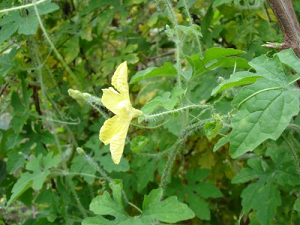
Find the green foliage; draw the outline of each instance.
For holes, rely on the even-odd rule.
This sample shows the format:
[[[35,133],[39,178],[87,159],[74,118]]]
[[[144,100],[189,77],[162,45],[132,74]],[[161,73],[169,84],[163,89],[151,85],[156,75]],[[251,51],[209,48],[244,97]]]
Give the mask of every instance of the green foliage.
[[[235,158],[240,156],[248,151],[252,151],[266,139],[271,139],[276,140],[288,125],[292,117],[298,114],[299,110],[299,101],[300,91],[295,86],[294,82],[290,83],[288,81],[289,77],[285,76],[283,68],[277,57],[270,59],[264,56],[260,56],[249,63],[263,79],[259,79],[256,83],[245,87],[238,93],[232,103],[238,110],[238,113],[233,117],[232,124],[233,129],[229,136],[230,148],[230,154]],[[250,75],[252,78],[254,75]]]
[[[162,189],[158,189],[152,190],[148,196],[146,195],[142,204],[142,211],[140,215],[133,217],[127,215],[122,204],[122,189],[120,184],[116,183],[111,183],[112,193],[113,199],[110,195],[106,190],[102,195],[97,197],[93,199],[90,205],[90,210],[94,212],[98,217],[86,218],[82,223],[83,225],[96,224],[151,224],[155,221],[158,221],[171,223],[175,223],[179,221],[186,220],[194,217],[194,212],[184,204],[179,202],[175,196],[165,199],[161,201],[162,195]],[[114,220],[108,220],[103,217],[103,215],[109,215],[115,218]]]
[[[253,158],[248,160],[248,164],[250,168],[243,168],[232,180],[233,183],[244,183],[256,179],[258,180],[254,183],[250,184],[247,188],[244,189],[241,195],[243,209],[245,213],[249,213],[251,209],[256,210],[256,219],[262,223],[260,224],[270,224],[274,216],[277,217],[276,208],[281,205],[281,200],[280,187],[293,190],[293,187],[300,185],[300,184],[291,153],[285,150],[286,144],[276,145],[275,143],[274,147],[267,147],[266,154],[270,159],[263,160],[259,157]]]
[[[40,190],[42,187],[47,177],[50,173],[50,168],[57,165],[60,161],[60,156],[56,156],[52,157],[54,153],[50,152],[45,157],[41,155],[39,155],[37,159],[35,156],[32,156],[30,161],[26,164],[26,169],[32,172],[33,173],[27,172],[23,173],[12,189],[12,194],[8,202],[7,203],[8,206],[17,198],[30,187],[34,188],[36,190]]]
[[[291,49],[279,50],[264,47],[267,42],[282,43],[282,32],[274,14],[264,1],[217,0],[213,1],[189,0],[170,1],[120,0],[61,1],[41,0],[3,0],[0,4],[0,224],[63,224],[67,225],[112,224],[213,224],[236,225],[255,224],[270,225],[291,223],[300,224],[299,176],[300,132],[299,101],[300,60]],[[119,164],[114,164],[111,158],[110,145],[104,145],[99,139],[99,131],[105,121],[115,116],[101,103],[102,89],[113,87],[112,77],[117,67],[126,60],[128,67],[129,98],[133,107],[142,111],[144,115],[132,121],[124,138],[124,151]],[[300,10],[298,0],[293,0],[298,19]]]

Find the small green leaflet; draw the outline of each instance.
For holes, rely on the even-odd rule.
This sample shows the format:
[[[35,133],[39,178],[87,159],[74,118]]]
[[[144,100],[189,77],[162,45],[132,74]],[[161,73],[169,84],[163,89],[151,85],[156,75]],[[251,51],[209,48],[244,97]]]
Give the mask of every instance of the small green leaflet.
[[[180,203],[175,196],[170,197],[161,201],[162,195],[162,189],[155,189],[150,192],[150,194],[145,196],[142,206],[142,212],[139,216],[131,217],[126,213],[122,203],[122,186],[120,182],[115,182],[110,184],[113,191],[112,196],[106,191],[102,195],[97,197],[93,199],[90,205],[90,210],[94,212],[98,216],[94,217],[87,218],[82,221],[82,225],[93,225],[97,224],[108,225],[146,225],[151,224],[155,221],[159,221],[169,223],[176,223],[183,220],[187,220],[193,218],[195,215],[192,210],[188,208],[186,204]],[[102,217],[106,215],[114,216],[114,220],[109,220],[104,217]]]
[[[26,169],[33,172],[24,172],[15,184],[12,190],[12,194],[8,202],[7,201],[7,206],[8,206],[30,187],[34,188],[36,190],[40,190],[42,187],[47,177],[50,173],[50,168],[57,165],[60,161],[60,156],[53,156],[53,152],[49,152],[46,156],[39,155],[37,159],[34,155],[31,159],[26,166]]]

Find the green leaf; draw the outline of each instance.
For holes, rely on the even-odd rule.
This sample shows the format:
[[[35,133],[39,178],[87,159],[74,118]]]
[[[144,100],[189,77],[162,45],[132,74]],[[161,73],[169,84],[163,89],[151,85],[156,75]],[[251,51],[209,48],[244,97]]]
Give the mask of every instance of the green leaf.
[[[294,205],[294,209],[299,212],[300,212],[300,198],[298,197]]]
[[[50,173],[50,168],[56,165],[60,162],[60,156],[56,156],[52,157],[53,156],[53,152],[49,152],[46,156],[39,155],[37,159],[35,156],[32,156],[26,167],[26,169],[31,171],[34,173],[28,173],[30,172],[23,173],[13,187],[12,191],[12,195],[7,203],[7,207],[8,206],[30,187],[32,186],[35,190],[40,190],[42,187],[47,177]]]
[[[300,75],[300,60],[295,54],[292,49],[285,49],[287,50],[283,50],[276,54],[281,62],[284,64],[288,66],[294,70]]]
[[[98,161],[100,166],[108,172],[110,173],[114,171],[117,172],[125,172],[129,170],[130,168],[130,166],[127,159],[123,157],[122,158],[119,164],[115,164],[111,159],[111,154],[109,150],[109,146],[104,146],[102,149],[94,148],[94,150],[96,154],[94,158],[94,159]],[[92,137],[97,143],[98,146],[99,144],[99,139],[98,135],[96,135]]]
[[[32,185],[34,177],[30,173],[26,172],[27,173],[23,173],[22,175],[14,185],[13,189],[12,190],[12,194],[8,202],[7,203],[7,207],[14,201],[23,193]]]
[[[209,198],[218,198],[223,196],[220,190],[209,181],[202,181],[206,179],[210,172],[210,170],[206,169],[198,169],[196,170],[189,170],[186,175],[186,179],[189,183],[187,185],[185,181],[183,185],[180,180],[173,179],[171,185],[168,189],[168,195],[176,194],[182,201],[185,200],[189,205],[191,209],[195,212],[197,217],[204,220],[210,220],[210,212],[209,205],[206,199]],[[201,205],[201,207],[198,206]]]
[[[205,134],[209,141],[210,141],[215,137],[218,135],[219,131],[223,128],[223,124],[221,119],[219,115],[216,115],[215,117],[215,121],[206,123],[204,126],[204,128]]]
[[[102,33],[112,21],[116,13],[116,8],[110,8],[101,13],[98,19],[97,26],[97,33],[98,35],[102,35]]]
[[[228,4],[232,2],[234,0],[215,0],[213,3],[213,7],[216,7],[223,4]]]
[[[145,199],[143,203],[143,212],[141,218],[141,220],[151,221],[156,220],[169,223],[176,223],[180,221],[185,220],[191,219],[195,216],[194,212],[190,209],[189,209],[187,205],[179,202],[175,196],[170,197],[162,201],[160,201],[160,200],[162,196],[162,189],[160,188],[158,189],[152,190],[148,196]]]
[[[15,12],[12,12],[8,15],[0,19],[0,25],[2,28],[0,34],[0,44],[2,43],[13,35],[18,29],[21,23],[20,19],[15,21],[14,18],[18,18],[19,16],[19,12],[17,11],[13,11]]]
[[[80,50],[79,47],[79,36],[76,36],[76,35],[71,38],[64,44],[63,49],[64,58],[67,64],[71,63],[78,55]]]
[[[10,12],[2,18],[0,20],[0,25],[2,28],[0,34],[0,44],[10,37],[18,30],[19,35],[20,34],[28,35],[32,35],[37,32],[38,24],[38,20],[34,9],[33,6],[26,9],[26,15],[22,16],[21,17],[20,11],[16,10]],[[51,1],[45,1],[47,2],[37,5],[37,10],[38,8],[39,15],[44,15],[59,9],[59,7],[54,3],[49,2]]]
[[[78,173],[82,173],[82,176],[87,183],[92,185],[95,179],[94,177],[91,177],[96,174],[96,169],[89,164],[83,156],[79,155],[80,156],[76,156],[72,161],[72,164],[70,170],[71,172]],[[86,176],[83,174],[87,174],[92,176]]]
[[[292,88],[278,89],[267,89],[274,87],[274,83],[265,79],[261,79],[259,82],[244,88],[242,90],[236,98],[233,104],[237,105],[238,102],[241,106],[238,112],[232,120],[232,125],[233,129],[229,136],[230,146],[229,150],[232,157],[236,158],[249,151],[253,150],[264,141],[268,139],[276,140],[281,134],[289,123],[292,117],[299,113],[299,91]],[[239,99],[245,99],[240,102]]]
[[[176,69],[174,67],[171,63],[167,62],[165,63],[164,63],[162,67],[149,67],[145,70],[137,72],[131,79],[130,82],[130,84],[132,84],[144,79],[152,77],[165,76],[175,76],[177,73]]]
[[[130,148],[133,152],[137,153],[142,150],[142,149],[148,142],[149,140],[150,139],[144,136],[138,136],[133,138],[131,143]]]
[[[246,84],[250,84],[258,81],[256,80],[263,77],[249,72],[248,71],[244,71],[242,72],[237,72],[231,75],[229,79],[224,81],[220,84],[213,90],[211,95],[214,95],[220,92],[221,91],[237,86],[245,85]]]
[[[97,197],[93,199],[90,205],[90,210],[99,215],[111,215],[121,220],[127,218],[126,214],[123,208],[122,201],[122,197],[121,193],[122,189],[121,188],[121,184],[113,183],[110,184],[113,192],[113,197],[112,199],[110,195],[106,190],[101,196],[97,196]]]
[[[241,197],[243,198],[242,203],[245,213],[249,213],[251,210],[255,210],[255,219],[259,220],[263,224],[270,224],[275,211],[275,208],[281,204],[280,194],[278,186],[282,186],[286,190],[294,190],[293,187],[300,184],[299,175],[296,168],[295,169],[294,160],[291,151],[286,151],[290,146],[285,142],[281,142],[269,141],[268,146],[265,152],[265,157],[258,156],[250,159],[247,162],[249,168],[244,168],[233,178],[232,183],[245,183],[254,180],[255,183],[250,184],[247,188],[243,190]]]
[[[210,62],[206,65],[207,67],[207,69],[212,70],[219,68],[225,67],[235,67],[248,69],[249,67],[248,61],[242,58],[236,57],[232,56],[234,57],[227,57],[219,59],[215,61],[214,60]]]
[[[269,225],[274,216],[276,207],[280,205],[281,205],[281,199],[279,190],[276,189],[276,186],[272,185],[273,184],[269,182],[265,184],[263,183],[257,183],[251,184],[245,189],[243,191],[241,195],[242,199],[242,203],[244,212],[248,214],[252,208],[256,211],[256,218],[264,225]]]
[[[17,171],[17,170],[23,166],[24,166],[25,159],[23,155],[21,154],[19,154],[19,149],[15,149],[9,152],[7,158],[8,156],[7,163],[7,172],[9,173],[13,173]]]
[[[18,49],[16,48],[11,48],[9,52],[10,53],[4,54],[3,53],[0,57],[0,76],[4,77],[8,74],[9,70],[13,67],[14,63],[14,60],[13,60],[18,51]],[[3,28],[0,33],[0,38],[1,40],[1,35],[3,31]]]
[[[98,216],[91,218],[87,218],[82,221],[82,225],[103,224],[118,224],[125,225],[137,224],[135,225],[144,224],[151,224],[155,221],[160,221],[164,222],[175,223],[179,221],[184,220],[190,219],[194,217],[194,213],[188,208],[186,204],[180,203],[175,196],[166,199],[162,201],[160,200],[162,197],[162,189],[152,190],[148,196],[145,196],[143,203],[143,211],[140,215],[133,218],[127,215],[123,207],[122,203],[121,184],[116,182],[110,184],[113,193],[112,198],[106,190],[101,196],[98,196],[93,199],[90,205],[90,210],[94,212]],[[115,217],[110,221],[102,216],[109,215]]]
[[[281,83],[281,85],[287,82],[287,80],[285,76],[284,70],[278,58],[277,57],[271,58],[269,58],[265,55],[263,55],[253,59],[249,64],[252,67],[256,70],[256,74],[265,78],[271,81],[276,82],[280,85]]]
[[[196,196],[189,196],[188,200],[189,206],[194,212],[198,218],[199,218],[202,220],[210,220],[211,218],[209,206],[209,203],[206,201]]]
[[[227,136],[229,135],[225,136],[218,140],[218,142],[214,145],[213,152],[215,152],[221,147],[227,143],[229,142],[229,136]]]
[[[236,49],[230,48],[212,47],[214,48],[207,49],[205,52],[204,58],[203,61],[205,64],[211,63],[218,59],[225,57],[238,55],[245,54],[246,52]]]
[[[248,168],[242,168],[242,170],[232,179],[232,183],[236,184],[237,183],[245,183],[254,179],[258,177],[259,177],[259,173],[258,175],[257,172],[252,170]]]
[[[149,159],[145,157],[142,157],[138,155],[135,155],[133,162],[132,161],[131,165],[135,172],[137,181],[137,191],[140,192],[147,186],[149,182],[153,182],[154,180],[155,172],[157,168],[158,161],[154,159]]]
[[[186,58],[189,63],[193,69],[193,76],[197,76],[209,70],[211,70],[222,67],[236,67],[234,66],[245,68],[249,68],[249,66],[246,60],[241,58],[236,57],[236,55],[245,54],[245,52],[243,51],[230,48],[225,48],[215,47],[209,49],[205,51],[204,58],[202,59],[200,58],[200,54],[195,55],[190,57],[186,55]]]

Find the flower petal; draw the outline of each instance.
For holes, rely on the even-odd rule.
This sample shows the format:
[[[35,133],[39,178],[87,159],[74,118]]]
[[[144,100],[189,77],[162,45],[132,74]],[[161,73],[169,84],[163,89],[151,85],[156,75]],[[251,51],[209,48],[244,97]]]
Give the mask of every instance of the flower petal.
[[[104,106],[114,113],[114,114],[118,114],[119,110],[120,110],[118,107],[119,103],[125,100],[125,99],[124,95],[121,94],[116,91],[112,88],[111,87],[108,89],[102,89],[103,93],[102,99],[101,100]]]
[[[124,150],[125,142],[128,129],[130,123],[129,121],[126,130],[126,132],[121,132],[114,136],[113,137],[111,140],[110,146],[110,150],[113,162],[116,164],[119,164],[120,161]]]
[[[127,63],[126,61],[119,65],[114,74],[112,78],[112,84],[128,101],[129,99],[129,95],[128,78],[128,74]]]
[[[119,163],[124,149],[125,141],[129,126],[131,120],[129,119],[126,120],[118,115],[117,115],[107,120],[101,128],[99,138],[105,145],[110,144],[110,149],[113,161],[117,164]]]

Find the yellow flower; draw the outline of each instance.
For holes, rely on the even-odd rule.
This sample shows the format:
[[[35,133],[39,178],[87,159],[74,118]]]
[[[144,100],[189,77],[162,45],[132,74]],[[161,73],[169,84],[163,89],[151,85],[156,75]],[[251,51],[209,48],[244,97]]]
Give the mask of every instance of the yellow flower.
[[[126,61],[119,65],[112,78],[112,84],[115,88],[115,89],[111,87],[107,89],[103,89],[102,104],[115,114],[111,119],[106,120],[104,124],[101,128],[99,138],[105,145],[110,144],[110,150],[112,157],[112,159],[115,164],[119,164],[124,149],[125,141],[129,126],[132,119],[143,115],[142,111],[136,109],[132,107],[129,97],[129,89],[127,79],[128,74],[127,69],[127,65]]]

